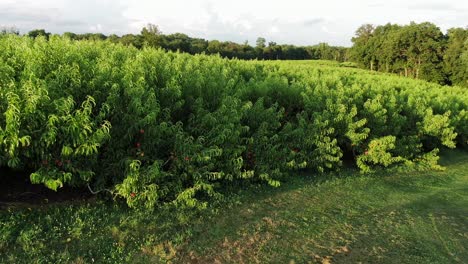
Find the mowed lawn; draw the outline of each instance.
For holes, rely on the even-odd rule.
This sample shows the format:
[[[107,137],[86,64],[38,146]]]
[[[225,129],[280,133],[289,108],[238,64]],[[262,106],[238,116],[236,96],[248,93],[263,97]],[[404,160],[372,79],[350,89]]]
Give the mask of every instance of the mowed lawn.
[[[178,213],[172,208],[162,208],[152,213],[140,212],[97,199],[38,206],[16,205],[0,211],[0,263],[250,263],[468,263],[468,153],[460,150],[443,153],[441,163],[446,167],[446,171],[382,173],[366,177],[351,169],[331,175],[318,176],[311,174],[300,175],[276,188],[263,186],[249,187],[244,190],[232,192],[222,201],[217,202],[202,212],[188,210]]]

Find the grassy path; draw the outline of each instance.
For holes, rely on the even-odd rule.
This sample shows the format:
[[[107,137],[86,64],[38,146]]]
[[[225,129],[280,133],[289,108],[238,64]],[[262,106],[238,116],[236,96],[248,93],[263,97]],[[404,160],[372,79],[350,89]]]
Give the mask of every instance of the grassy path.
[[[334,179],[320,184],[301,181],[288,185],[285,190],[260,194],[254,194],[243,204],[225,212],[211,223],[201,226],[182,252],[195,251],[190,255],[201,263],[213,260],[224,262],[271,262],[286,263],[291,262],[302,263],[309,262],[356,263],[361,262],[380,263],[468,263],[468,156],[457,152],[446,156],[444,161],[448,166],[445,172],[434,172],[399,174],[393,174],[381,177],[347,177]],[[184,256],[184,260],[189,260],[190,254]]]
[[[37,208],[12,209],[0,211],[0,262],[30,263],[39,262],[57,262],[88,263],[92,262],[119,263],[128,262],[141,263],[170,261],[174,263],[310,263],[468,263],[468,156],[467,152],[453,151],[444,155],[442,162],[448,169],[441,172],[394,173],[380,176],[361,176],[354,172],[348,171],[332,178],[328,176],[314,179],[299,177],[277,189],[262,187],[252,188],[238,193],[220,204],[202,213],[188,213],[183,217],[177,216],[169,209],[160,211],[156,214],[145,214],[129,210],[124,207],[91,201],[74,205],[62,204]]]

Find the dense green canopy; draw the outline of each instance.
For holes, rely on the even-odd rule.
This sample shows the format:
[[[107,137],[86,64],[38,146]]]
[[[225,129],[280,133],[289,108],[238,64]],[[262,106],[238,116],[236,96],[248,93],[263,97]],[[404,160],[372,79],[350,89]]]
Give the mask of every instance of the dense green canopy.
[[[394,24],[388,24],[376,27],[368,24],[362,26],[356,31],[356,35],[352,40],[354,44],[350,51],[351,59],[367,69],[393,73],[408,77],[418,78],[443,84],[468,86],[468,69],[465,58],[468,54],[468,29],[458,28],[450,29],[445,36],[436,25],[426,22],[418,24],[413,22],[408,25],[402,26]]]

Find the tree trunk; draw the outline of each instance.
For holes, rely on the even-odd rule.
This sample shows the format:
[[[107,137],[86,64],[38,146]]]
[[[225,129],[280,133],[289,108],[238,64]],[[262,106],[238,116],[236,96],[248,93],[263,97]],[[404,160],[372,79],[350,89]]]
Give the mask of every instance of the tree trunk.
[[[416,71],[416,79],[419,79],[419,73],[421,65],[421,59],[418,55],[418,62],[417,66],[418,64]]]

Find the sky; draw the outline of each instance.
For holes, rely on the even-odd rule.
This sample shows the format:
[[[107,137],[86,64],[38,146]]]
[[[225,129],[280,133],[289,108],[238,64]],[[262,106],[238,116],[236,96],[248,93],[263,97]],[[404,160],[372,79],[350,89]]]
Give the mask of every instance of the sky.
[[[367,23],[378,25],[389,23],[406,24],[412,21],[419,22],[429,21],[440,27],[444,32],[450,27],[468,27],[468,1],[464,0],[340,0],[324,0],[320,1],[306,0],[183,0],[33,0],[0,0],[0,27],[16,27],[22,34],[34,29],[43,28],[53,33],[73,32],[77,33],[96,32],[121,35],[131,33],[139,33],[143,27],[149,23],[157,25],[164,34],[180,32],[192,36],[211,40],[215,39],[242,43],[247,40],[253,46],[258,36],[281,44],[308,45],[326,42],[332,45],[349,46],[356,30],[361,25]]]

